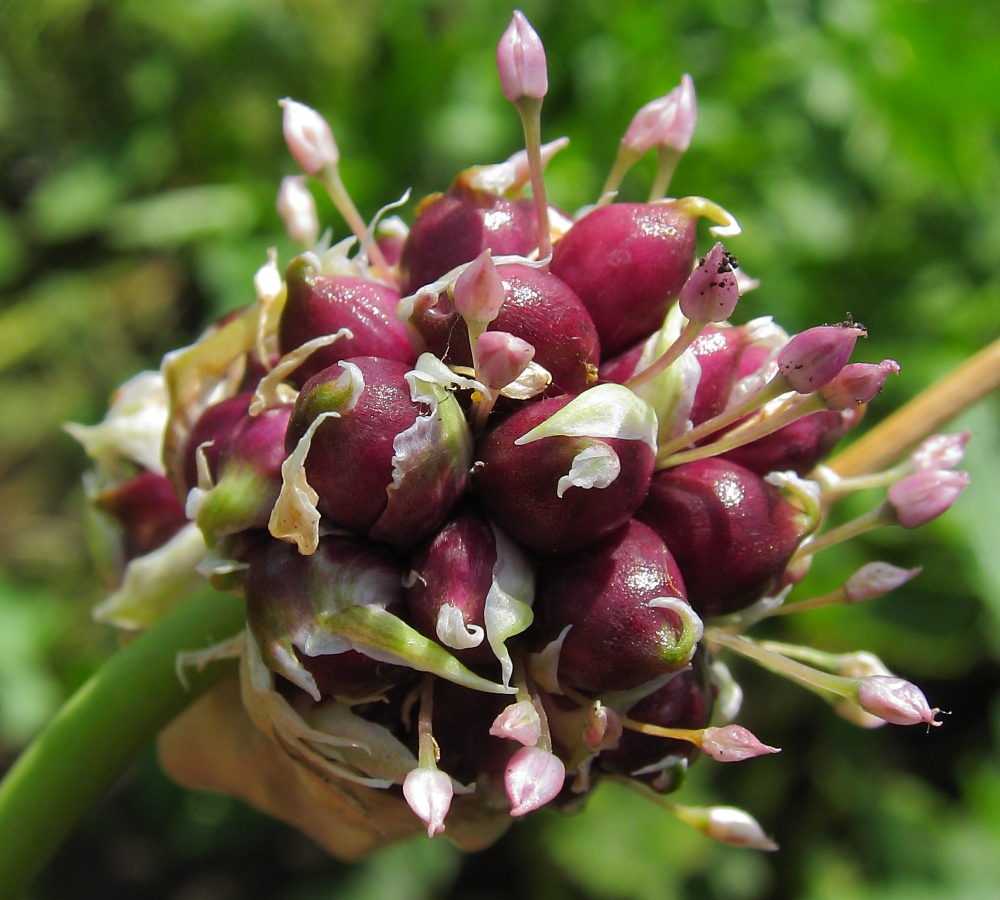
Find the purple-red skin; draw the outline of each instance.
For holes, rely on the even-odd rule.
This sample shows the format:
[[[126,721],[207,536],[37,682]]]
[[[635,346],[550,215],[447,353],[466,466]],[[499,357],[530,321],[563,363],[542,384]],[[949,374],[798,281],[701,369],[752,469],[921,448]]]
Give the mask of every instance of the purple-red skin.
[[[313,677],[321,694],[330,696],[365,697],[380,693],[390,686],[415,677],[415,671],[409,668],[376,660],[354,649],[341,653],[310,657],[298,651],[296,655],[304,667]],[[389,606],[389,611],[397,615],[401,612],[401,607]]]
[[[621,461],[621,474],[605,488],[569,487],[560,499],[557,494],[558,480],[569,472],[575,455],[591,442],[586,438],[566,436],[548,437],[519,446],[513,442],[572,401],[570,396],[543,399],[525,406],[482,435],[477,444],[472,476],[473,490],[481,506],[500,527],[526,547],[543,554],[570,552],[588,546],[623,525],[641,504],[649,485],[655,461],[654,451],[643,441],[612,438],[600,439],[611,446]]]
[[[746,346],[746,334],[743,328],[722,327],[709,325],[691,345],[701,367],[701,374],[690,418],[695,426],[722,413],[727,405],[738,376],[738,368]]]
[[[802,476],[806,476],[828,455],[843,436],[860,421],[864,413],[864,406],[841,411],[823,410],[803,417],[764,437],[719,455],[760,475],[765,475],[773,471],[793,471]]]
[[[285,449],[285,436],[292,410],[291,404],[263,409],[256,417],[247,413],[239,419],[222,441],[218,457],[218,479],[224,479],[229,466],[251,468],[262,477],[273,479],[280,488],[281,480],[281,466],[287,455]]]
[[[662,597],[686,599],[683,575],[669,550],[652,529],[633,519],[596,545],[576,553],[562,554],[543,560],[539,565],[536,609],[538,617],[532,644],[536,650],[556,638],[570,624],[559,655],[558,675],[560,682],[582,690],[599,692],[630,689],[687,663],[672,657],[671,648],[682,624],[674,611],[649,605],[649,601]]]
[[[143,471],[116,487],[102,491],[95,497],[95,507],[115,518],[122,527],[124,558],[126,562],[155,550],[172,538],[187,522],[183,505],[179,501],[168,478],[150,471]]]
[[[326,574],[352,565],[397,568],[396,560],[386,549],[347,538],[323,537],[315,554],[307,556],[300,554],[294,545],[273,539],[258,545],[246,571],[245,588],[248,624],[265,651],[266,636],[278,633],[289,635],[315,616],[315,596],[322,593],[331,580]],[[314,676],[321,694],[360,697],[369,696],[412,674],[407,667],[381,662],[353,649],[342,653],[311,657],[294,649],[303,666]],[[394,596],[384,598],[386,609],[396,615],[404,614],[401,582],[400,589]]]
[[[375,242],[382,253],[387,263],[391,266],[396,265],[400,259],[405,241],[404,237],[397,235],[386,235],[377,238]]]
[[[640,700],[625,712],[626,716],[634,721],[669,728],[702,729],[710,724],[717,691],[712,682],[708,653],[701,647],[694,656],[691,666],[677,673],[666,684]],[[671,754],[692,762],[701,752],[693,743],[677,739],[657,737],[626,728],[616,748],[603,751],[599,758],[600,767],[606,771],[628,776],[640,769],[654,764]],[[647,781],[655,781],[659,772],[638,776]]]
[[[485,629],[484,615],[486,598],[492,585],[494,567],[497,557],[495,536],[492,528],[482,516],[469,508],[447,522],[436,534],[417,549],[410,561],[410,569],[417,574],[413,584],[404,590],[409,620],[415,629],[430,639],[438,641],[436,626],[440,609],[447,604],[461,609],[466,626],[473,625]],[[483,642],[476,647],[461,649],[448,648],[450,653],[466,666],[480,666],[497,660],[484,634]]]
[[[430,410],[425,404],[411,400],[410,386],[405,377],[411,368],[396,361],[372,357],[358,357],[343,361],[358,366],[366,384],[352,409],[342,409],[343,397],[337,398],[335,382],[344,370],[339,364],[321,371],[306,383],[295,404],[285,441],[290,453],[316,417],[330,409],[341,414],[323,421],[316,430],[305,463],[306,478],[318,495],[317,510],[338,528],[368,536],[403,549],[411,547],[439,527],[467,489],[468,460],[462,456],[462,449],[446,440],[431,442],[424,432],[416,434],[417,445],[407,448],[413,463],[397,486],[393,485],[394,440]]]
[[[285,435],[292,407],[284,405],[265,409],[256,417],[247,413],[233,427],[222,441],[217,461],[217,477],[214,488],[207,496],[198,516],[199,525],[213,535],[213,539],[247,529],[261,529],[267,526],[282,485],[281,466],[285,459]]]
[[[214,483],[218,476],[218,460],[224,439],[236,424],[243,419],[253,398],[253,392],[243,392],[206,407],[194,424],[185,444],[183,478],[184,500],[192,488],[198,486],[197,461],[197,448],[204,444],[203,451]]]
[[[782,498],[778,490],[757,474],[725,459],[708,458],[660,471],[654,477],[647,497],[636,517],[651,527],[668,546],[682,572],[690,604],[702,618],[724,615],[741,610],[773,591],[804,534],[802,514]]]
[[[690,418],[695,426],[721,413],[726,407],[736,381],[739,364],[746,345],[745,331],[739,328],[708,325],[690,347],[701,365],[701,373]],[[646,343],[644,339],[600,366],[599,376],[602,382],[612,382],[623,384],[635,373]]]
[[[593,321],[578,297],[562,280],[541,270],[520,264],[508,264],[496,268],[505,288],[505,298],[498,315],[489,325],[489,330],[507,332],[531,344],[535,350],[534,361],[552,373],[552,383],[547,390],[549,396],[578,393],[594,383],[600,358],[600,344]],[[467,325],[446,293],[442,293],[433,307],[417,311],[410,321],[424,341],[428,350],[453,365],[472,365]]]
[[[470,262],[487,249],[492,249],[493,256],[512,255],[527,256],[537,245],[537,220],[533,201],[526,199],[510,199],[467,186],[461,174],[446,193],[423,201],[404,245],[399,262],[403,294],[409,294],[426,284],[433,282],[458,265]]]
[[[346,360],[358,366],[364,376],[365,388],[353,409],[343,411],[340,418],[329,418],[316,429],[305,464],[306,478],[319,496],[316,508],[336,526],[355,533],[366,534],[382,514],[388,503],[386,488],[392,481],[393,442],[397,435],[411,426],[426,409],[411,400],[409,387],[404,377],[411,367],[399,362],[371,357],[360,357]],[[291,452],[314,419],[329,408],[325,399],[326,387],[343,374],[342,365],[335,364],[314,375],[304,386],[295,404],[286,437],[286,451]]]
[[[598,208],[579,221],[563,236],[554,249],[551,271],[566,282],[579,296],[594,320],[605,355],[612,356],[652,333],[659,327],[694,266],[696,245],[696,220],[676,205],[668,202],[649,204],[617,203]]]
[[[328,277],[316,274],[306,259],[300,256],[291,262],[286,271],[287,297],[279,325],[279,343],[282,355],[317,337],[335,333],[342,328],[350,328],[353,338],[344,337],[313,352],[287,379],[299,388],[317,372],[346,358],[361,356],[375,356],[394,360],[410,365],[417,359],[408,339],[405,324],[398,321],[395,313],[401,295],[395,289],[375,281],[345,276]]]
[[[603,383],[612,383],[623,384],[635,373],[644,349],[646,339],[642,339],[627,349],[608,359],[602,360],[599,370],[599,381]]]

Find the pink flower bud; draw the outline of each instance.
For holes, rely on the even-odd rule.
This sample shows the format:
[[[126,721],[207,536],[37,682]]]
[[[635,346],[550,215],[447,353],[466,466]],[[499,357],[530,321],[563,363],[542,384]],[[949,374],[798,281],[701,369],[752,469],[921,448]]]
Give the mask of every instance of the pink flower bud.
[[[706,835],[728,845],[759,850],[774,851],[779,848],[772,840],[768,838],[759,824],[751,815],[737,808],[720,806],[707,809],[706,824],[701,828]]]
[[[329,125],[323,117],[313,109],[286,97],[280,103],[284,110],[283,119],[283,131],[287,146],[294,157],[306,174],[316,176],[327,166],[335,166],[339,161],[339,152]]]
[[[700,748],[719,762],[734,762],[762,755],[780,752],[781,749],[762,744],[748,729],[738,725],[733,724],[721,727],[709,727],[704,730]]]
[[[541,733],[541,721],[534,704],[529,700],[522,700],[508,706],[498,715],[492,724],[489,733],[496,737],[515,740],[526,746],[536,746]]]
[[[623,733],[623,727],[619,716],[614,710],[602,705],[597,705],[588,712],[585,729],[582,735],[583,745],[594,752],[617,748]]]
[[[929,522],[948,510],[968,483],[970,478],[966,472],[949,470],[921,470],[902,479],[891,486],[888,492],[888,503],[895,509],[897,523],[905,528],[913,529]]]
[[[924,441],[913,453],[910,457],[910,462],[916,470],[935,469],[952,469],[960,463],[964,456],[965,446],[973,434],[967,429],[959,434],[946,434],[934,435]]]
[[[550,752],[536,747],[523,747],[510,758],[505,773],[505,788],[511,807],[511,816],[522,816],[539,808],[554,799],[561,791],[565,778],[565,766],[559,758]]]
[[[306,184],[305,176],[288,176],[282,179],[277,199],[277,209],[291,238],[305,246],[314,246],[319,236],[319,223],[315,201]]]
[[[491,249],[486,249],[461,272],[454,284],[454,294],[455,308],[462,317],[475,322],[486,323],[493,321],[498,315],[505,298],[505,288],[491,256]]]
[[[845,365],[837,375],[819,391],[830,410],[844,410],[867,403],[877,395],[890,374],[898,374],[901,367],[893,360],[886,359],[879,364],[859,363]]]
[[[858,337],[866,333],[862,327],[850,325],[820,326],[809,329],[794,336],[778,353],[777,362],[780,371],[794,391],[803,394],[812,393],[830,382],[846,365]]]
[[[934,718],[940,710],[930,708],[925,696],[919,688],[899,677],[886,675],[874,675],[859,679],[857,696],[860,706],[867,712],[890,723],[902,725],[912,725],[924,723],[935,726],[943,724]]]
[[[477,375],[491,390],[499,390],[517,379],[533,359],[535,351],[533,346],[527,342],[506,332],[485,331],[477,339],[478,364]]]
[[[844,584],[844,593],[848,602],[855,603],[879,597],[909,581],[921,572],[923,568],[903,569],[882,561],[876,561],[863,566]]]
[[[405,799],[413,812],[426,824],[429,838],[445,830],[444,821],[450,808],[453,796],[453,789],[451,778],[445,773],[437,769],[416,767],[406,775],[402,788]]]
[[[542,99],[547,92],[547,69],[544,48],[538,35],[521,11],[516,10],[498,45],[496,56],[502,91],[509,101],[516,102],[524,97]]]
[[[739,263],[718,241],[695,268],[681,289],[679,297],[680,309],[689,320],[697,322],[722,322],[731,315],[739,299],[739,290],[734,270]]]
[[[636,113],[621,143],[638,153],[642,154],[653,147],[666,147],[682,153],[688,149],[697,121],[697,110],[694,84],[689,74],[682,76],[681,84],[664,96],[646,104]]]

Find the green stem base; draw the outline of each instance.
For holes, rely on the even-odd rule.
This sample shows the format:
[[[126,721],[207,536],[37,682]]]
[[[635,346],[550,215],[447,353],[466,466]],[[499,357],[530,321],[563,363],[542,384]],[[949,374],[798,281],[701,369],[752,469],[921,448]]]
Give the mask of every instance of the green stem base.
[[[169,722],[203,692],[236,669],[234,660],[211,664],[202,671],[187,671],[188,689],[180,684],[174,669],[178,652],[202,649],[230,637],[244,627],[245,617],[242,600],[223,594],[203,592],[190,599],[119,650],[75,694],[14,764],[0,785],[0,900],[13,900],[22,896],[83,814]]]

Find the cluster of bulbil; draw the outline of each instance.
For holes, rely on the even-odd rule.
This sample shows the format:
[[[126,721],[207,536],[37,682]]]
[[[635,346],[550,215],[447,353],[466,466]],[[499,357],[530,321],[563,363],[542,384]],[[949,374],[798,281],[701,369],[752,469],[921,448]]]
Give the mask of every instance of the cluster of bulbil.
[[[286,143],[304,171],[327,189],[357,236],[330,247],[303,176],[284,180],[278,205],[290,234],[306,249],[280,272],[274,252],[255,278],[257,300],[123,388],[102,426],[72,428],[98,462],[89,485],[96,507],[118,530],[113,568],[118,586],[97,617],[129,627],[146,627],[203,575],[246,598],[247,631],[220,651],[241,654],[244,703],[254,722],[294,757],[331,780],[395,793],[432,834],[445,830],[456,794],[506,816],[520,816],[545,805],[573,806],[603,778],[617,779],[660,800],[692,825],[730,844],[774,847],[750,815],[729,807],[690,808],[666,799],[701,752],[729,762],[775,751],[735,723],[741,693],[717,654],[728,648],[804,685],[861,725],[938,723],[922,694],[868,654],[832,654],[749,639],[739,632],[768,615],[879,596],[917,574],[881,562],[865,566],[829,595],[785,602],[815,552],[868,528],[891,524],[914,528],[947,509],[968,479],[954,470],[968,435],[935,437],[893,470],[860,479],[842,479],[821,464],[898,365],[847,362],[864,328],[850,321],[789,336],[770,317],[729,324],[740,295],[755,286],[721,242],[699,255],[697,224],[706,217],[716,238],[740,233],[732,215],[703,197],[665,198],[671,173],[693,136],[697,108],[691,78],[636,113],[598,203],[571,216],[548,205],[541,172],[565,140],[541,146],[539,114],[547,84],[544,49],[522,13],[516,13],[497,50],[501,87],[522,117],[527,148],[503,164],[468,169],[444,192],[420,201],[411,228],[394,217],[362,221],[341,182],[334,136],[318,112],[283,100]],[[845,491],[887,486],[887,499],[868,515],[820,535],[824,513]],[[659,158],[650,202],[615,202],[617,188],[631,165],[654,148]]]

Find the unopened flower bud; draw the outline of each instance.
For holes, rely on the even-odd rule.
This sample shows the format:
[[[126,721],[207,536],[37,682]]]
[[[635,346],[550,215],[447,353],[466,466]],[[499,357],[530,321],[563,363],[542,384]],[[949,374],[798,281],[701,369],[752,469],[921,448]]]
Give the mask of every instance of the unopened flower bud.
[[[505,291],[503,283],[491,257],[491,249],[486,249],[474,260],[470,263],[457,279],[454,286],[454,295],[455,307],[459,314],[467,320],[480,323],[489,323],[496,318],[505,299]]]
[[[966,472],[949,470],[922,470],[905,477],[890,487],[888,494],[888,503],[895,511],[897,524],[909,529],[920,527],[948,510],[968,483],[970,478]]]
[[[749,813],[734,807],[717,806],[706,809],[704,823],[700,828],[706,835],[728,845],[758,850],[775,851],[779,847],[765,833],[757,821]]]
[[[785,377],[792,389],[804,395],[816,391],[832,380],[846,365],[858,337],[865,334],[864,328],[852,325],[817,326],[794,336],[778,353],[777,361],[781,374]]]
[[[477,338],[477,349],[478,359],[477,376],[492,390],[499,390],[518,378],[534,357],[535,350],[531,344],[506,332],[498,331],[486,331]]]
[[[848,602],[855,603],[879,597],[909,581],[921,572],[921,567],[910,569],[903,569],[882,561],[876,561],[863,566],[844,584],[844,594]]]
[[[922,442],[910,457],[909,461],[916,470],[935,469],[952,469],[960,463],[964,456],[966,444],[973,434],[967,429],[958,434],[946,434],[934,435]]]
[[[700,748],[719,762],[734,762],[766,754],[779,753],[780,749],[762,743],[747,729],[738,725],[733,724],[721,727],[709,727],[704,730]]]
[[[623,734],[623,727],[619,715],[612,709],[597,702],[587,713],[582,740],[585,747],[596,752],[604,750],[617,748]]]
[[[498,45],[496,56],[502,91],[507,99],[513,103],[525,97],[542,100],[548,88],[545,51],[539,36],[521,11],[516,10]]]
[[[899,677],[884,675],[874,675],[859,679],[857,696],[860,706],[867,712],[893,724],[910,725],[925,723],[929,725],[938,726],[943,724],[934,718],[940,710],[936,708],[931,709],[923,692],[913,684]]]
[[[694,84],[689,74],[682,76],[681,84],[667,94],[644,105],[634,116],[621,142],[625,146],[642,155],[653,147],[666,147],[682,153],[688,149],[697,121],[697,110]]]
[[[302,245],[311,247],[316,244],[320,228],[315,200],[306,185],[304,176],[288,176],[282,179],[277,199],[277,209],[291,238]]]
[[[537,747],[523,747],[513,755],[508,763],[504,778],[505,788],[511,807],[511,816],[522,816],[539,808],[554,799],[562,789],[565,778],[565,767],[562,761],[552,753]]]
[[[867,403],[877,395],[890,374],[898,374],[901,368],[894,360],[886,359],[879,364],[859,363],[846,365],[830,382],[819,390],[828,409],[840,410],[862,405]]]
[[[497,716],[492,725],[489,733],[493,736],[517,741],[527,747],[532,747],[537,744],[541,734],[541,721],[538,713],[533,703],[529,700],[521,700],[507,707]]]
[[[339,151],[329,125],[323,117],[313,109],[296,101],[287,98],[279,102],[283,109],[283,131],[287,146],[294,157],[306,174],[317,176],[326,166],[335,166],[339,161]]]
[[[437,769],[421,767],[416,767],[407,774],[402,787],[403,795],[411,809],[427,826],[428,837],[445,831],[444,820],[450,808],[453,796],[453,788],[450,777],[445,773]]]
[[[739,299],[739,291],[734,269],[739,264],[721,243],[717,242],[695,268],[680,291],[679,304],[682,312],[689,320],[697,322],[722,322],[731,315]]]

